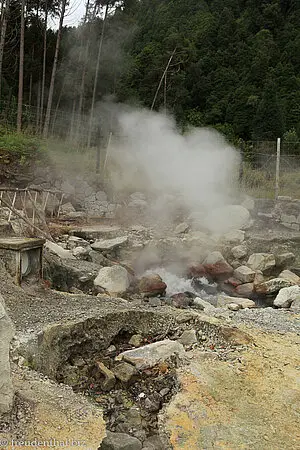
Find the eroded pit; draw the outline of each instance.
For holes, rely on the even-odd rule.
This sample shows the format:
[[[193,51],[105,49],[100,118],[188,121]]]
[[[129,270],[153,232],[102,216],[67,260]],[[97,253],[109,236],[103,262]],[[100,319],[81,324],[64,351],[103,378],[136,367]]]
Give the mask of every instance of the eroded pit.
[[[162,416],[165,407],[172,397],[180,388],[177,376],[177,368],[189,362],[189,349],[198,348],[205,353],[214,354],[216,358],[226,359],[232,356],[236,350],[251,342],[251,338],[237,328],[224,326],[215,319],[209,318],[194,311],[177,311],[170,308],[158,308],[154,311],[129,307],[124,311],[104,313],[100,316],[62,324],[53,324],[46,327],[35,342],[30,344],[31,353],[27,350],[27,359],[34,368],[58,382],[71,386],[75,392],[83,393],[102,409],[108,431],[115,433],[124,433],[137,439],[146,449],[149,442],[155,442],[155,449],[165,449],[172,448],[164,428]],[[128,356],[127,350],[139,350],[138,356]]]

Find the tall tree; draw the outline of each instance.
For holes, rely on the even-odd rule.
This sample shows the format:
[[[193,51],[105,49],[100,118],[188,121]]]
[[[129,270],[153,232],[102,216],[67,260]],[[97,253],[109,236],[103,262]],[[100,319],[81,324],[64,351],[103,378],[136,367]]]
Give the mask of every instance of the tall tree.
[[[1,99],[2,77],[2,72],[3,60],[5,41],[7,25],[8,17],[9,12],[10,0],[3,0],[1,3],[1,8],[0,29],[0,101]]]
[[[23,96],[24,74],[24,47],[25,25],[25,10],[26,0],[22,0],[21,7],[21,21],[20,40],[20,44],[19,67],[19,74],[18,97],[17,120],[17,131],[20,132],[22,127],[22,118]]]
[[[43,134],[44,138],[48,136],[50,121],[51,111],[53,98],[55,81],[57,69],[59,52],[61,39],[63,23],[66,9],[67,0],[62,0],[61,9],[58,32],[57,31],[57,36],[55,52],[53,63],[51,78],[49,91],[48,98],[46,114],[44,125]]]

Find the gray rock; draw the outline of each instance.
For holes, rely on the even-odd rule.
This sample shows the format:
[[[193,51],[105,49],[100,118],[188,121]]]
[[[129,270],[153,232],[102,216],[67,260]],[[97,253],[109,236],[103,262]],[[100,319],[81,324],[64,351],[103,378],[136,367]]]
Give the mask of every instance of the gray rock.
[[[246,266],[241,266],[234,270],[233,276],[244,283],[250,283],[254,281],[255,275],[255,271]]]
[[[76,247],[72,252],[73,256],[74,256],[79,259],[85,259],[89,256],[90,250],[91,249],[87,247],[83,247],[79,246],[80,247]]]
[[[71,252],[71,251],[65,249],[61,246],[55,243],[50,241],[46,241],[45,248],[46,248],[52,253],[56,255],[62,259],[75,259],[75,258]]]
[[[215,309],[215,307],[210,303],[204,300],[199,297],[195,297],[193,301],[195,307],[202,310],[207,311]]]
[[[101,251],[108,250],[112,250],[124,244],[128,241],[128,237],[126,236],[122,236],[124,237],[119,237],[112,239],[106,239],[108,240],[103,239],[95,241],[91,246],[93,250]]]
[[[262,283],[256,286],[256,292],[264,294],[274,294],[280,291],[281,289],[292,286],[294,284],[289,281],[282,278],[274,278],[270,280]]]
[[[225,261],[225,259],[222,254],[218,251],[213,251],[215,252],[211,252],[206,258],[204,262],[204,264],[215,264],[220,261]]]
[[[229,304],[236,304],[242,309],[249,308],[253,308],[256,306],[255,302],[249,299],[245,298],[232,297],[228,296],[220,295],[218,298],[217,302],[217,306],[221,307],[226,306]]]
[[[134,335],[130,338],[129,343],[129,344],[134,346],[135,347],[139,347],[141,344],[143,340],[142,336],[139,334],[135,335]]]
[[[245,237],[245,231],[239,230],[232,230],[222,236],[223,240],[224,240],[230,243],[239,244],[240,244],[244,241]]]
[[[229,310],[233,311],[237,311],[242,308],[241,307],[241,306],[235,303],[230,303],[226,305]]]
[[[295,259],[295,255],[291,252],[285,252],[287,253],[283,253],[276,256],[276,266],[281,267],[286,267],[294,263]]]
[[[300,277],[289,270],[285,270],[281,272],[278,277],[289,281],[294,284],[299,284],[300,282]]]
[[[97,368],[99,371],[104,377],[104,379],[101,384],[104,391],[109,391],[114,388],[116,380],[113,372],[106,367],[103,363],[98,361],[96,364]]]
[[[136,370],[134,366],[128,363],[122,361],[122,362],[113,368],[113,372],[116,378],[125,383],[129,382],[134,375],[136,374]]]
[[[100,450],[142,450],[142,443],[136,438],[129,435],[125,433],[113,433],[107,430],[106,435],[100,446]]]
[[[240,245],[233,247],[231,250],[232,254],[236,259],[240,259],[244,258],[247,254],[248,253],[248,249],[247,249],[246,245]]]
[[[273,268],[274,268],[276,263],[274,254],[262,253],[255,253],[250,256],[248,260],[247,265],[254,270],[254,271],[259,270],[265,273],[269,271]]]
[[[164,361],[171,356],[175,354],[183,355],[185,352],[183,345],[176,341],[167,340],[160,341],[135,349],[126,351],[117,356],[115,360],[123,360],[128,362],[134,365],[139,370],[153,367],[160,362]]]
[[[95,278],[94,283],[95,287],[99,287],[104,289],[108,292],[114,294],[120,294],[126,291],[130,284],[128,273],[126,269],[119,265],[115,265],[111,267],[103,267],[99,272],[97,277]]]
[[[190,346],[196,343],[197,343],[197,338],[196,331],[192,329],[193,330],[185,330],[182,334],[178,340],[182,345],[186,346]]]
[[[10,344],[14,334],[14,327],[11,321],[6,312],[4,304],[4,299],[0,293],[0,363],[0,416],[10,411],[13,405],[14,391],[12,383],[10,364],[9,358]]]
[[[189,225],[187,223],[183,222],[176,226],[175,231],[176,234],[181,234],[186,233],[189,229]]]
[[[298,286],[292,286],[290,287],[282,288],[279,292],[275,300],[274,301],[274,306],[278,307],[279,308],[288,308],[295,302],[299,302],[300,300],[300,287]]]

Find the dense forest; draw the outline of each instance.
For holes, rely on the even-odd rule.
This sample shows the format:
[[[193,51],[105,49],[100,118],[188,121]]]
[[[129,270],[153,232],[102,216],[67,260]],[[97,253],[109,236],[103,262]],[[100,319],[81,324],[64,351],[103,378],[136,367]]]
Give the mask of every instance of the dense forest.
[[[36,128],[46,136],[51,130],[51,124],[56,116],[65,114],[77,133],[84,117],[88,118],[87,145],[92,143],[93,116],[100,100],[111,98],[116,102],[123,102],[171,112],[181,127],[209,125],[217,128],[228,136],[248,140],[271,140],[284,135],[298,141],[300,134],[300,4],[299,0],[109,0],[87,0],[85,16],[77,27],[64,27],[63,22],[68,4],[66,0],[2,0],[0,44],[1,117],[6,118],[10,114],[20,129],[26,125],[33,110]],[[56,17],[59,24],[58,30],[49,29],[49,17]]]

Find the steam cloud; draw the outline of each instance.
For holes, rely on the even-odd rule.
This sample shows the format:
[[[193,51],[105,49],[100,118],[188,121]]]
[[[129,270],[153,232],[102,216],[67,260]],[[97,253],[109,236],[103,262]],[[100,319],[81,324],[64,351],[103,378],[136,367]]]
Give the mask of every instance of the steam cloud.
[[[124,138],[114,145],[111,151],[111,155],[117,162],[121,170],[113,179],[115,187],[119,189],[130,187],[132,191],[140,189],[155,195],[157,201],[153,207],[158,216],[162,214],[166,215],[174,202],[174,198],[191,212],[195,212],[205,215],[213,209],[231,203],[234,193],[233,189],[238,171],[239,153],[227,143],[221,134],[213,130],[204,128],[193,129],[183,135],[179,132],[173,119],[169,116],[147,110],[136,110],[125,107],[120,111],[114,111],[118,128],[118,134]]]

